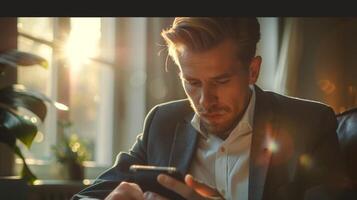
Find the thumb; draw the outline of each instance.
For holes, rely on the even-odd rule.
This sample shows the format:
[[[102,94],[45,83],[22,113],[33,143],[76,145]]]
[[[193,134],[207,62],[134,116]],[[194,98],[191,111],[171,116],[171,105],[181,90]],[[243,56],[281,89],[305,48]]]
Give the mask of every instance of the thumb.
[[[190,187],[193,189],[202,196],[208,197],[213,196],[220,196],[220,195],[217,190],[195,179],[194,179],[192,175],[189,174],[185,176],[185,183]]]

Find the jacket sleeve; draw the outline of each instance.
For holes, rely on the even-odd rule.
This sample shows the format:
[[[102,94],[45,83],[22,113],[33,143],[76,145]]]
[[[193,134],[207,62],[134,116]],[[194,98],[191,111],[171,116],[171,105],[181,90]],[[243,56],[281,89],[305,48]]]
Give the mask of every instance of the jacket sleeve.
[[[128,152],[120,152],[118,155],[114,165],[110,168],[97,177],[93,184],[76,194],[72,198],[72,200],[83,199],[81,198],[103,199],[116,187],[123,181],[131,181],[132,177],[129,171],[129,167],[133,164],[147,164],[147,149],[148,133],[153,119],[157,109],[157,106],[150,111],[145,120],[143,133],[139,134],[136,141],[132,147]]]
[[[305,186],[305,199],[309,199],[309,197],[314,196],[321,196],[326,195],[331,197],[335,197],[340,192],[342,188],[340,187],[344,180],[346,176],[344,169],[341,150],[339,145],[338,138],[336,131],[337,127],[337,121],[333,111],[330,107],[326,107],[321,114],[320,122],[318,126],[321,131],[321,133],[316,141],[315,145],[311,152],[311,170],[307,170],[308,172],[304,178],[307,180]]]

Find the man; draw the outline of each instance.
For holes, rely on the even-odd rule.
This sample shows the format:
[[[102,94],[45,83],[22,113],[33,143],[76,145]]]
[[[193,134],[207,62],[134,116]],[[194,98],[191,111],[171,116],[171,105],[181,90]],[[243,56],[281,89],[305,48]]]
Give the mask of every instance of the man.
[[[162,35],[167,43],[170,55],[179,67],[182,84],[188,99],[171,102],[154,107],[146,117],[143,134],[139,135],[135,144],[128,153],[120,153],[113,167],[99,176],[93,185],[80,192],[75,198],[90,197],[104,199],[166,199],[151,191],[143,191],[137,183],[130,182],[129,166],[135,164],[165,166],[175,166],[182,174],[186,174],[185,184],[165,175],[159,175],[157,179],[159,183],[187,199],[241,199],[245,200],[292,199],[302,199],[313,190],[322,186],[332,186],[340,176],[341,170],[340,154],[336,132],[336,119],[331,108],[320,103],[283,96],[272,92],[263,91],[256,84],[262,59],[255,55],[256,45],[260,38],[259,22],[254,18],[197,18],[183,17],[175,19],[171,28],[163,31]]]

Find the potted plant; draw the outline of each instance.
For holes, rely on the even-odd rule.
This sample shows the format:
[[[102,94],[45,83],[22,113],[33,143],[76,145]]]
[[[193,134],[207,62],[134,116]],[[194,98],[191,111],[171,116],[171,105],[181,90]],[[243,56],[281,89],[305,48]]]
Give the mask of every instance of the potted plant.
[[[73,125],[70,121],[59,121],[59,125],[63,131],[59,136],[59,144],[55,146],[52,146],[52,149],[57,161],[61,164],[65,171],[66,178],[70,180],[74,180],[79,181],[83,180],[84,176],[84,169],[83,162],[89,158],[89,152],[86,145],[84,141],[80,139],[78,135],[74,132],[71,129]]]
[[[37,178],[31,171],[29,167],[27,166],[26,161],[19,147],[16,143],[18,141],[22,142],[29,149],[38,131],[38,124],[37,117],[41,122],[45,119],[47,111],[46,102],[61,110],[68,110],[67,106],[54,101],[39,92],[29,90],[24,85],[18,84],[11,84],[0,89],[0,142],[9,146],[17,156],[21,158],[23,162],[23,166],[21,172],[21,178],[25,180],[27,183],[32,184]],[[0,53],[0,72],[1,76],[5,76],[4,70],[6,67],[29,66],[39,65],[43,67],[47,68],[48,64],[46,60],[39,56],[29,53],[16,50],[11,50],[6,52]],[[19,108],[23,108],[29,111],[31,115],[20,112]]]

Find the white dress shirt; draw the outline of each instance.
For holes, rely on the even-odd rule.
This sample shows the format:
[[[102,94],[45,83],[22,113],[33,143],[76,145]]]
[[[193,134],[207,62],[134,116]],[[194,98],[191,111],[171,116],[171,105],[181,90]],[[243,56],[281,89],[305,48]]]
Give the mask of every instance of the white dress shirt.
[[[251,86],[252,93],[249,104],[242,118],[226,139],[223,140],[212,134],[201,132],[199,117],[195,114],[191,122],[194,128],[200,133],[197,149],[195,153],[189,173],[199,180],[217,189],[226,200],[248,200],[249,168],[249,159],[251,143],[254,110],[255,106],[255,91],[253,86]]]

